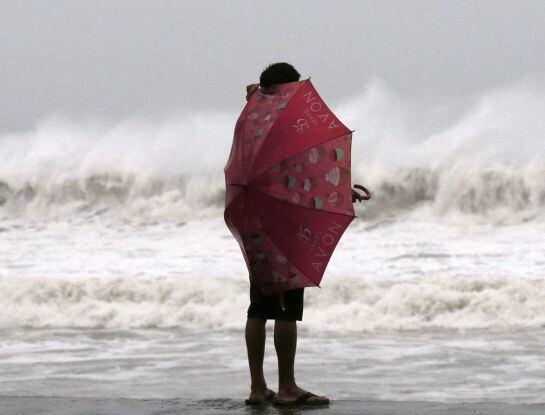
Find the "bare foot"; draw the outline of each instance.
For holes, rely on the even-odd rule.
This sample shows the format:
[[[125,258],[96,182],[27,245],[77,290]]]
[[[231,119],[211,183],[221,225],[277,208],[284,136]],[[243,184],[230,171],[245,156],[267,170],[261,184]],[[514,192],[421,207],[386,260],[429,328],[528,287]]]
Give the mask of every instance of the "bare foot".
[[[315,395],[297,386],[289,389],[279,390],[275,398],[275,402],[282,403],[294,402],[303,395],[307,394],[306,398],[303,403],[310,404],[325,404],[329,403],[329,399],[325,396]]]

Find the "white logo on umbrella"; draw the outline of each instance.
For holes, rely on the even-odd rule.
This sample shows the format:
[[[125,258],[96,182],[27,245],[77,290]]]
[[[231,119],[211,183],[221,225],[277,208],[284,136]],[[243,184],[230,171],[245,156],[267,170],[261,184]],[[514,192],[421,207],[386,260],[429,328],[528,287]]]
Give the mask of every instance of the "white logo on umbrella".
[[[326,172],[325,178],[326,180],[336,186],[338,186],[340,182],[340,171],[339,167],[335,167],[327,173]]]

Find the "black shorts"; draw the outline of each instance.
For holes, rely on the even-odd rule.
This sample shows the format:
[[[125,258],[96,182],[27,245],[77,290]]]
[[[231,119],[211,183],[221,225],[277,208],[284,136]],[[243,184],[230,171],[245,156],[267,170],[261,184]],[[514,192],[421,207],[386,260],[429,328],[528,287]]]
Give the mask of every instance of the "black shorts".
[[[296,289],[284,292],[283,295],[285,310],[282,310],[280,303],[279,295],[275,294],[267,295],[263,294],[257,286],[250,284],[250,305],[247,312],[248,318],[281,320],[288,321],[302,321],[303,309],[304,288]]]

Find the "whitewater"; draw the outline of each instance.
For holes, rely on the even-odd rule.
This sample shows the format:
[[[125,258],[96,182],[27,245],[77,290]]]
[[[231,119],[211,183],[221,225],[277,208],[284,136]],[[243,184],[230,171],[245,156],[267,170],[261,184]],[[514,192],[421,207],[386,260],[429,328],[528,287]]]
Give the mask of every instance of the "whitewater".
[[[177,113],[162,118],[140,117],[114,123],[69,118],[55,113],[31,130],[0,134],[0,389],[3,394],[139,397],[207,397],[205,385],[220,383],[223,397],[244,396],[248,385],[243,335],[248,296],[248,274],[238,246],[223,222],[225,186],[223,173],[238,112]],[[417,105],[392,93],[382,82],[368,84],[363,92],[331,108],[353,132],[352,182],[367,185],[375,195],[370,202],[356,206],[357,217],[343,237],[326,270],[321,289],[307,289],[297,365],[306,385],[336,398],[410,400],[483,401],[539,402],[545,394],[542,380],[545,375],[545,219],[545,89],[527,80],[486,92],[462,107]],[[269,343],[265,365],[274,385],[274,351]]]

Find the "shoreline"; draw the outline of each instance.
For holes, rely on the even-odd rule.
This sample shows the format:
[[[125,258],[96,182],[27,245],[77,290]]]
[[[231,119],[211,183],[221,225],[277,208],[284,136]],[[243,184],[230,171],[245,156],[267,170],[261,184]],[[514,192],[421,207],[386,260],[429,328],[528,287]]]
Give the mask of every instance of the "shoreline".
[[[537,415],[545,413],[545,403],[525,404],[514,404],[499,402],[461,403],[451,403],[408,401],[375,401],[333,400],[328,408],[320,407],[306,407],[299,409],[279,408],[272,405],[265,405],[249,407],[245,405],[243,399],[226,399],[192,400],[180,398],[168,399],[97,398],[60,397],[48,396],[0,396],[0,415],[31,415],[36,414],[45,415],[49,414],[62,415],[121,415],[125,414],[136,415],[183,414],[209,415],[222,414],[289,414],[305,412],[305,414],[320,413],[325,414],[352,415],[365,412],[366,415],[405,415],[411,413],[422,415],[437,415],[447,413],[451,415]]]

